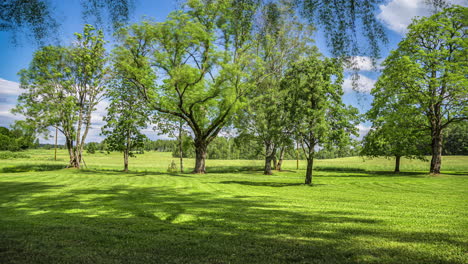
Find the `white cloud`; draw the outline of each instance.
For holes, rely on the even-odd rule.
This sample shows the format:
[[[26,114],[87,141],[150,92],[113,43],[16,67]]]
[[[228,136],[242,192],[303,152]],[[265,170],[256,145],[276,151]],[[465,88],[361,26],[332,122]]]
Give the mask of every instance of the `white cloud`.
[[[19,84],[15,82],[6,80],[2,78],[0,78],[0,96],[6,96],[4,95],[12,96],[16,96],[22,93],[21,89],[19,88]]]
[[[402,35],[406,34],[408,25],[411,23],[413,18],[417,17],[428,16],[432,14],[434,10],[432,6],[425,0],[391,0],[386,4],[380,5],[381,13],[377,15],[378,19],[379,19],[390,29]],[[466,0],[448,0],[448,4],[467,5],[468,1]]]
[[[342,86],[344,91],[344,93],[349,93],[354,91],[358,91],[364,93],[370,93],[370,92],[374,87],[376,81],[363,75],[359,74],[358,75],[359,77],[357,81],[356,79],[357,85],[356,90],[353,89],[353,83],[352,76],[347,77],[344,81]]]
[[[92,125],[97,126],[102,126],[106,123],[103,120],[103,119],[107,114],[107,110],[105,109],[109,106],[109,102],[102,100],[96,106],[96,110],[93,111],[91,117]]]
[[[371,127],[366,126],[361,124],[360,123],[357,127],[359,131],[359,135],[358,139],[360,140],[364,139],[362,138],[367,135],[371,128]]]
[[[18,83],[10,81],[0,78],[0,126],[8,127],[10,125],[16,120],[24,119],[23,115],[15,115],[10,112],[11,109],[15,107],[16,101],[16,97],[22,92],[20,88]]]
[[[353,68],[356,68],[360,70],[358,71],[374,71],[382,69],[381,65],[379,64],[383,61],[381,60],[377,60],[374,65],[371,58],[370,57],[362,56],[355,56],[350,58],[350,62],[346,65],[346,70],[353,70]]]

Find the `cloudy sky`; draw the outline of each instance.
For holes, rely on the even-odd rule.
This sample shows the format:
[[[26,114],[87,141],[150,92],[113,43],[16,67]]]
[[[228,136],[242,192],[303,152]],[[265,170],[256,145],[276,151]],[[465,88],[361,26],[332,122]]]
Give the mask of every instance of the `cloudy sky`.
[[[8,126],[21,117],[13,115],[10,111],[16,103],[17,96],[21,93],[19,86],[17,72],[21,69],[27,67],[37,46],[30,44],[29,40],[19,39],[19,45],[15,45],[11,42],[12,37],[11,33],[0,31],[0,126]],[[375,14],[385,27],[390,41],[388,45],[384,47],[382,57],[386,56],[390,50],[395,49],[398,43],[406,33],[407,27],[414,17],[430,15],[431,11],[425,0],[390,0],[379,6]],[[344,94],[343,99],[346,103],[356,106],[363,112],[369,109],[372,99],[369,94],[379,74],[377,69],[372,68],[370,59],[365,57],[355,57],[356,62],[360,65],[359,80],[359,87],[360,93],[353,91],[351,81],[349,77],[343,83]],[[55,7],[55,11],[62,23],[61,29],[64,43],[69,43],[73,38],[73,32],[82,31],[82,23],[81,14],[75,10],[80,10],[79,0],[69,0],[67,1],[51,1]],[[159,21],[164,19],[175,6],[174,1],[170,0],[165,1],[137,0],[134,12],[134,22],[144,16],[152,17]],[[103,102],[98,105],[97,111],[93,114],[93,125],[89,135],[87,141],[101,141],[100,128],[103,123],[102,118],[106,113],[107,102]],[[326,54],[327,48],[323,40],[318,33],[317,38],[317,46]],[[158,135],[149,127],[144,132],[152,139],[163,137]],[[361,135],[367,134],[369,123],[359,125]],[[467,5],[468,0],[451,0],[455,4]],[[43,143],[51,143],[53,139],[39,139]],[[60,142],[64,139],[59,138]]]

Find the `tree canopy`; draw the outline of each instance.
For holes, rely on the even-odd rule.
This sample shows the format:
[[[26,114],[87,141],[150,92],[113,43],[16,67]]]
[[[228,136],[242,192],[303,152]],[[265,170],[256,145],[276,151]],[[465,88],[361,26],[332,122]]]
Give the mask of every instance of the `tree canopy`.
[[[403,118],[413,116],[413,127],[429,130],[431,137],[431,151],[432,155],[430,173],[440,173],[443,136],[443,131],[452,124],[468,118],[468,57],[467,49],[468,45],[466,34],[468,8],[457,6],[445,10],[430,17],[415,20],[409,27],[409,31],[405,38],[400,42],[397,49],[390,54],[383,64],[384,69],[373,92],[374,98],[373,105],[376,117],[386,118],[388,113],[395,112]]]
[[[55,127],[65,136],[70,158],[70,166],[79,168],[82,160],[82,153],[84,145],[91,123],[92,114],[97,104],[101,99],[107,72],[104,42],[102,31],[96,31],[91,25],[85,25],[83,33],[76,33],[76,42],[70,47],[54,46],[46,46],[39,49],[35,54],[29,67],[20,71],[21,83],[21,88],[25,90],[18,98],[18,104],[13,111],[25,115],[27,123],[36,128],[39,133],[48,133],[48,127]]]

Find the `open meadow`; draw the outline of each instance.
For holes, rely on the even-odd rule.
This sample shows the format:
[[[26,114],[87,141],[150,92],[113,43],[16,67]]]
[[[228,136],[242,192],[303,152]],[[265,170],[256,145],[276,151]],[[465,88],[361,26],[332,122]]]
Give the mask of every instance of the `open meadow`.
[[[313,186],[304,186],[305,162],[300,161],[300,169],[296,171],[296,161],[286,161],[282,171],[268,177],[262,174],[263,161],[241,160],[207,160],[207,175],[190,174],[194,161],[190,159],[185,160],[186,173],[168,173],[167,169],[172,160],[179,162],[168,153],[149,152],[130,159],[130,173],[120,172],[123,167],[121,153],[85,155],[86,170],[66,169],[67,157],[65,150],[60,150],[57,162],[53,158],[53,150],[32,150],[20,153],[30,157],[0,160],[0,263],[448,263],[468,263],[468,156],[443,156],[441,176],[428,175],[428,162],[402,159],[401,174],[393,174],[393,160],[379,159],[367,160],[357,157],[315,161]]]

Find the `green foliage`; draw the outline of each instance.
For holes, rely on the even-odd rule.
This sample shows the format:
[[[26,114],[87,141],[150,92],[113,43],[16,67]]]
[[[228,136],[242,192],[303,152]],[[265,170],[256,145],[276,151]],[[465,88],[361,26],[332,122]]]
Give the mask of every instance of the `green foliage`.
[[[333,1],[311,0],[295,0],[303,14],[310,22],[315,24],[324,31],[324,35],[331,52],[336,56],[342,57],[360,53],[366,53],[375,58],[379,58],[382,45],[387,43],[387,37],[382,24],[375,15],[375,10],[386,1],[380,0],[343,0]],[[363,39],[367,41],[357,41]]]
[[[98,143],[96,142],[90,142],[85,145],[85,150],[86,148],[87,153],[91,154],[95,154],[97,149],[98,149]]]
[[[171,115],[184,121],[193,133],[199,160],[204,160],[207,145],[217,136],[219,132],[230,120],[233,114],[241,105],[241,99],[251,88],[251,77],[248,70],[253,58],[250,52],[250,34],[252,19],[257,6],[256,1],[240,1],[228,0],[206,1],[191,0],[187,2],[185,10],[172,12],[164,22],[154,23],[148,21],[128,27],[120,32],[121,44],[114,50],[114,65],[117,70],[145,99],[152,109],[162,113]],[[205,169],[202,161],[196,171],[203,173]]]
[[[27,35],[36,40],[39,44],[43,44],[45,39],[52,36],[52,34],[56,32],[58,25],[57,19],[53,16],[51,7],[49,1],[45,0],[30,0],[26,1],[22,0],[4,0],[0,5],[0,16],[1,18],[0,31],[9,31],[13,32],[13,41],[16,42],[17,32],[25,31],[26,28]]]
[[[441,162],[443,131],[452,124],[468,118],[468,59],[467,47],[468,41],[466,37],[467,17],[468,8],[457,6],[445,10],[430,17],[421,18],[415,21],[410,25],[408,34],[399,44],[398,49],[392,52],[383,64],[385,68],[376,85],[376,89],[371,92],[374,97],[372,116],[374,120],[383,119],[389,119],[389,116],[400,116],[405,118],[405,122],[409,124],[403,127],[412,127],[416,129],[408,131],[410,137],[418,138],[414,131],[425,130],[430,133],[432,158],[430,172],[439,174]]]
[[[168,167],[167,172],[172,173],[176,173],[178,172],[178,168],[176,163],[174,161],[173,159]]]
[[[342,79],[342,69],[338,62],[331,59],[322,59],[312,56],[295,64],[288,73],[282,84],[282,89],[289,94],[287,106],[289,110],[290,116],[294,124],[294,132],[307,149],[307,157],[313,157],[315,147],[322,147],[330,145],[346,145],[351,140],[349,136],[353,134],[356,135],[357,109],[343,104],[341,98],[343,92],[341,87]]]
[[[0,19],[1,17],[0,31],[7,31],[12,32],[13,40],[16,44],[19,33],[25,33],[29,37],[38,42],[38,44],[43,45],[51,40],[57,40],[59,31],[61,24],[62,14],[58,15],[54,14],[55,8],[53,2],[46,0],[3,0],[0,4]],[[80,0],[82,15],[83,20],[87,23],[98,25],[101,28],[111,28],[115,30],[128,21],[133,7],[134,0],[120,0],[116,1],[110,0]]]
[[[23,153],[14,152],[10,151],[1,151],[0,154],[0,159],[19,159],[30,158],[30,155]],[[0,140],[0,145],[4,142],[2,142]],[[0,139],[1,140],[2,135],[0,135]]]
[[[308,162],[308,169],[306,173],[306,184],[311,184],[312,178],[313,161],[315,154],[315,149],[318,147],[333,146],[346,146],[351,140],[350,136],[357,133],[358,110],[350,106],[346,106],[341,99],[343,92],[341,86],[343,79],[342,68],[339,62],[333,59],[321,59],[317,56],[310,56],[310,57],[295,64],[290,69],[282,83],[281,89],[288,94],[288,100],[286,105],[290,119],[294,125],[293,132],[300,143]]]
[[[0,150],[18,151],[36,147],[38,143],[35,132],[32,128],[27,126],[23,121],[17,121],[11,126],[11,130],[5,127],[0,127]]]
[[[372,128],[362,141],[363,147],[360,154],[371,157],[383,156],[388,157],[402,157],[424,159],[424,155],[430,154],[430,134],[425,130],[415,124],[423,122],[421,117],[417,115],[413,115],[405,112],[411,110],[405,109],[404,105],[396,103],[390,108],[383,107],[379,103],[383,101],[379,92],[382,88],[379,83],[375,89],[371,93],[376,99],[366,116],[372,123]]]
[[[444,140],[443,155],[468,155],[468,121],[463,121],[458,123],[455,123],[448,127],[446,131],[445,130]]]
[[[110,85],[106,93],[106,96],[110,101],[109,107],[107,108],[108,114],[103,118],[106,123],[102,128],[102,134],[106,136],[105,141],[109,150],[125,152],[132,156],[131,151],[134,150],[143,148],[146,136],[140,132],[141,129],[146,128],[150,114],[145,103],[137,92],[129,87],[129,83],[120,79],[114,79],[112,85]]]
[[[172,152],[177,146],[177,141],[175,140],[165,140],[161,139],[155,140],[154,141],[147,138],[144,141],[144,147],[143,147],[145,151],[149,151],[168,152]]]
[[[33,128],[39,133],[48,133],[48,127],[56,127],[66,137],[66,145],[70,152],[70,167],[80,167],[82,152],[91,122],[91,115],[101,98],[105,83],[107,72],[103,33],[95,30],[91,25],[85,25],[83,33],[75,33],[76,40],[71,47],[51,46],[43,47],[35,52],[33,59],[28,68],[20,71],[21,83],[21,88],[25,90],[18,98],[18,103],[13,112],[25,115],[28,126]]]
[[[254,33],[255,41],[255,54],[258,58],[253,74],[258,75],[254,90],[246,96],[246,105],[240,111],[236,119],[236,127],[240,134],[251,134],[258,142],[256,152],[261,152],[267,160],[264,173],[271,174],[270,160],[274,158],[279,149],[291,144],[291,130],[293,126],[291,119],[287,118],[287,112],[284,106],[288,94],[280,89],[281,80],[292,63],[316,52],[316,47],[312,46],[312,29],[302,23],[296,16],[289,3],[278,3],[270,2],[262,6],[260,15],[257,21],[258,25]]]

